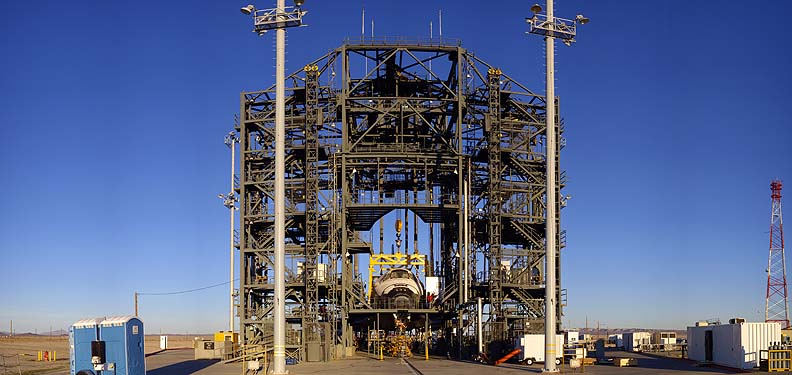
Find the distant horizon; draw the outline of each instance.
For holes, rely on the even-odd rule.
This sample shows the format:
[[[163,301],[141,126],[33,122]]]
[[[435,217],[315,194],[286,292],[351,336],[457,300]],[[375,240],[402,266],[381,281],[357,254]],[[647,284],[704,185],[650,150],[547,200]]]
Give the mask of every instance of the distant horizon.
[[[685,331],[689,327],[677,328],[637,327],[616,327],[612,328],[608,327],[591,327],[587,328],[583,327],[564,327],[562,331],[578,331],[582,332],[611,331],[621,331],[625,332],[638,331]],[[153,333],[146,331],[144,326],[144,331],[146,336],[158,336],[162,335],[177,336],[212,336],[215,332],[178,333],[172,332],[167,332]],[[48,331],[43,333],[29,332],[18,333],[15,329],[14,336],[42,336],[46,337],[51,335]],[[53,331],[51,336],[68,336],[69,332],[68,329],[64,330],[61,329]],[[10,336],[8,331],[0,331],[0,336]],[[727,325],[728,321],[720,323]],[[233,331],[238,333],[238,328]]]

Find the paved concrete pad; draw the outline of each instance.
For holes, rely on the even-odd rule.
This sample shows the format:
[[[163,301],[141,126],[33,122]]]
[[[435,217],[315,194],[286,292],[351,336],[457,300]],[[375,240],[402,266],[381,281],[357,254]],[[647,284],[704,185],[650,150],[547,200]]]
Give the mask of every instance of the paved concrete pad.
[[[324,375],[377,374],[398,375],[416,375],[401,359],[387,358],[382,361],[363,352],[352,358],[325,363],[317,362],[286,366],[292,375],[300,375],[319,374]],[[691,362],[672,358],[657,358],[635,353],[615,352],[607,352],[608,357],[633,357],[638,359],[638,366],[621,368],[610,365],[585,366],[585,374],[613,374],[617,375],[662,374],[682,375],[693,374],[727,374],[735,372],[724,369],[701,367]],[[193,360],[193,350],[170,350],[147,358],[147,375],[242,375],[242,367],[240,363],[226,364],[218,361],[202,360]],[[530,366],[506,363],[496,367],[467,361],[462,362],[433,357],[427,362],[421,357],[408,359],[416,369],[425,375],[484,375],[541,373],[542,364]],[[564,366],[561,373],[570,374],[572,370]]]

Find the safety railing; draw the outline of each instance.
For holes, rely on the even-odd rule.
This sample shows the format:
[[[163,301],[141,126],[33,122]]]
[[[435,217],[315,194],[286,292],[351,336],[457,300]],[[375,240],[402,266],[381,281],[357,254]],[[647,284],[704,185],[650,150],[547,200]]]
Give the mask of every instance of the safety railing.
[[[343,44],[351,45],[400,45],[412,46],[457,47],[462,45],[461,40],[454,38],[436,37],[438,38],[428,38],[397,36],[377,36],[373,37],[346,37]]]

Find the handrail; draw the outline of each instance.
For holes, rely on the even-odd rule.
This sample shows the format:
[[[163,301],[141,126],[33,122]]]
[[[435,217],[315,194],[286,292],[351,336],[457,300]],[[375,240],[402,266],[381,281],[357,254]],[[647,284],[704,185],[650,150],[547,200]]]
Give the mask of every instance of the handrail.
[[[463,44],[460,39],[453,38],[439,37],[428,38],[424,37],[387,36],[368,37],[363,36],[359,37],[348,37],[344,39],[344,45],[401,45],[420,46],[443,47],[459,47]]]

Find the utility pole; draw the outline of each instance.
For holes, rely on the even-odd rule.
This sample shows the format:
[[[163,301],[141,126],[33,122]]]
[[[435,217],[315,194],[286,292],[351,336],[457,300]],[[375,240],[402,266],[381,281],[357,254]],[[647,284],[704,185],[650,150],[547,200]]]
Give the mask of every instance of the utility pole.
[[[277,0],[276,9],[258,10],[251,4],[240,9],[244,14],[253,15],[255,32],[261,35],[272,29],[276,29],[276,79],[275,132],[275,219],[274,242],[275,258],[274,271],[275,275],[274,306],[273,374],[279,375],[288,373],[285,368],[285,214],[285,65],[285,28],[301,26],[305,11],[301,10],[304,0],[295,0],[296,9],[286,9],[284,0]]]
[[[546,0],[546,15],[537,14],[543,9],[537,4],[532,6],[533,17],[525,20],[531,25],[530,33],[541,35],[545,36],[546,62],[546,178],[546,213],[545,230],[546,250],[545,310],[545,366],[542,372],[559,372],[554,360],[561,348],[556,348],[556,334],[557,330],[556,313],[557,282],[556,277],[557,231],[556,193],[558,189],[556,166],[557,155],[556,114],[554,86],[554,44],[555,38],[560,38],[565,44],[570,45],[574,40],[576,33],[576,23],[586,24],[589,20],[581,15],[577,16],[575,20],[568,20],[554,17],[553,8],[553,0]]]

